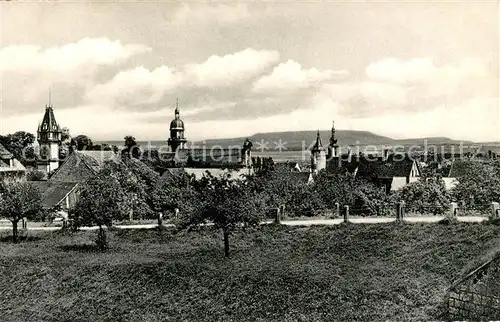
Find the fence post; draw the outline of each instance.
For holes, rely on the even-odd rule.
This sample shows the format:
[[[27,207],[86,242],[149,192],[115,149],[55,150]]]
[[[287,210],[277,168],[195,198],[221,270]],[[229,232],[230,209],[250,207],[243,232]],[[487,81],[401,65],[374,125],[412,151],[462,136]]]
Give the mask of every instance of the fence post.
[[[492,202],[491,205],[491,215],[493,219],[495,219],[499,217],[499,213],[500,205],[498,202]]]
[[[457,217],[458,203],[454,202],[453,201],[450,205],[450,210],[448,216],[449,219],[455,219]]]
[[[283,203],[281,210],[281,217],[284,217],[285,215],[285,206]]]
[[[405,205],[404,201],[402,201],[396,204],[396,221],[398,221],[399,222],[404,220],[404,205]]]
[[[281,224],[281,220],[280,207],[278,207],[277,209],[276,207],[276,212],[275,223],[277,224]]]
[[[335,216],[340,217],[340,205],[337,201],[337,203],[335,203]]]
[[[163,226],[163,216],[162,212],[159,212],[158,215],[158,226],[161,227]]]
[[[26,229],[27,227],[27,220],[24,216],[22,219],[22,229]]]
[[[349,219],[349,207],[350,206],[346,205],[344,206],[345,210],[343,218],[344,223],[348,223],[349,222],[348,217]]]

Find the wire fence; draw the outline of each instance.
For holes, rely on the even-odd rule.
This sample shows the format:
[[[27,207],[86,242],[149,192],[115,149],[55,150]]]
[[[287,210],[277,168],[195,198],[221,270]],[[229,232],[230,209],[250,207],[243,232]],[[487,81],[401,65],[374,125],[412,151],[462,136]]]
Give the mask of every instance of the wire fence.
[[[452,284],[445,298],[445,304],[443,310],[438,318],[442,320],[498,320],[500,317],[500,257],[497,256],[480,266],[464,277]]]

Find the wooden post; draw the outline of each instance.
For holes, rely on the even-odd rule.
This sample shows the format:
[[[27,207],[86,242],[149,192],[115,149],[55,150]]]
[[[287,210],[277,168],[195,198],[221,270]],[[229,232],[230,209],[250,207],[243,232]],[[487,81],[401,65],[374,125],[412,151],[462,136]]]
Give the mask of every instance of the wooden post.
[[[492,202],[491,205],[491,217],[494,219],[499,218],[499,216],[500,204],[497,202]]]
[[[277,209],[276,207],[275,223],[277,224],[281,224],[281,219],[280,210],[279,206]]]
[[[162,212],[159,212],[158,215],[158,226],[161,227],[163,226],[163,216]]]
[[[402,221],[404,221],[405,213],[405,202],[403,201],[401,201],[400,206],[400,217]]]
[[[22,229],[26,229],[27,227],[27,220],[24,216],[22,219]]]
[[[457,217],[458,203],[454,202],[453,201],[450,205],[449,213],[448,214],[448,218],[451,219],[455,219]]]
[[[285,215],[285,205],[282,205],[281,212],[281,217],[284,217]]]
[[[347,205],[344,206],[345,210],[343,218],[344,222],[344,223],[348,223],[350,221],[348,220],[349,214],[349,206]]]
[[[402,215],[403,217],[402,210],[402,202],[400,202],[396,204],[396,220],[397,222],[401,222],[403,220]]]
[[[340,217],[340,205],[339,203],[335,203],[335,215],[336,217]]]

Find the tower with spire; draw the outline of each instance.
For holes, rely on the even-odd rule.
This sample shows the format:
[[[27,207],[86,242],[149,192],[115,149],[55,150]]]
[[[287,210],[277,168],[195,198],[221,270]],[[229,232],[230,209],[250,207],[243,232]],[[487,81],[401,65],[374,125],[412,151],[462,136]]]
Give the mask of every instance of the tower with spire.
[[[335,157],[338,157],[338,147],[337,140],[335,136],[336,131],[335,128],[335,122],[333,121],[332,120],[331,136],[329,140],[328,153],[327,157],[329,160]]]
[[[184,123],[180,118],[180,114],[178,104],[178,98],[176,101],[175,116],[174,120],[171,121],[170,126],[170,137],[168,140],[168,144],[173,152],[177,151],[179,149],[184,149],[187,140],[184,135],[185,131]]]
[[[321,170],[326,168],[326,152],[322,144],[319,131],[318,129],[317,134],[316,141],[311,150],[311,172],[316,173],[317,173]]]
[[[51,173],[59,167],[59,151],[62,140],[62,131],[55,118],[51,101],[51,94],[49,90],[49,101],[45,108],[45,113],[42,122],[39,124],[37,134],[37,139],[39,146],[39,155],[38,166],[47,173]]]

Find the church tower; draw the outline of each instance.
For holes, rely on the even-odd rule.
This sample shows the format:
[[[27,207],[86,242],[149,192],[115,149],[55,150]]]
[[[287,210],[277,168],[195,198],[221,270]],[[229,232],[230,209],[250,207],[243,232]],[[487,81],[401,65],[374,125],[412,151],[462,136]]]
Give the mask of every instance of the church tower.
[[[317,134],[317,136],[316,141],[311,150],[311,172],[316,173],[317,173],[321,170],[326,168],[326,152],[321,142],[320,133],[318,129]]]
[[[183,121],[180,119],[180,115],[178,105],[178,100],[177,98],[175,112],[175,117],[170,124],[170,137],[168,140],[168,144],[173,152],[177,151],[179,149],[184,149],[187,140],[184,136],[185,129]]]
[[[329,141],[328,152],[327,158],[330,160],[331,159],[334,157],[338,157],[339,149],[338,150],[337,140],[335,136],[336,131],[335,128],[334,120],[332,123],[331,134],[331,136]]]
[[[62,132],[55,119],[53,108],[51,104],[50,93],[49,94],[49,103],[45,107],[45,113],[42,121],[39,125],[37,133],[37,139],[39,146],[39,157],[38,164],[41,168],[41,170],[51,173],[59,167],[59,151],[62,140]]]

